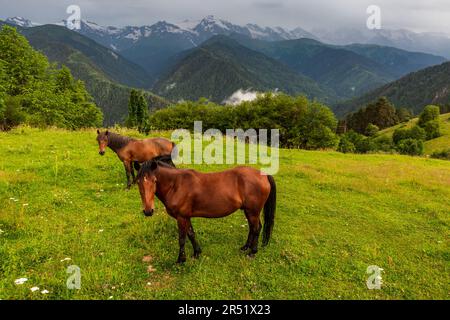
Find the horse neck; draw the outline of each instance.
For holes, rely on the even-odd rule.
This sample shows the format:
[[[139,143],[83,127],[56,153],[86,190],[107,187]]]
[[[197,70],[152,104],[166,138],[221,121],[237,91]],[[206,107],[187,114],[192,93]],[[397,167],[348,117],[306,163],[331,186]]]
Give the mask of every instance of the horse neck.
[[[110,142],[108,143],[108,147],[116,153],[128,144],[132,139],[113,133],[115,134],[111,134],[110,138]]]
[[[167,197],[167,196],[171,189],[173,189],[175,183],[176,175],[176,169],[163,167],[164,166],[160,166],[155,172],[155,176],[157,180],[156,196],[166,205]]]

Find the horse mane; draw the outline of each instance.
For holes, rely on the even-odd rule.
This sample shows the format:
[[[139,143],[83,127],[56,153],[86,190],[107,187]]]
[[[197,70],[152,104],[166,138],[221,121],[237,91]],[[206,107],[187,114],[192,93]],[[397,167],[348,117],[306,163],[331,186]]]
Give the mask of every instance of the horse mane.
[[[176,167],[175,167],[169,163],[165,162],[167,161],[172,163],[172,161],[171,156],[160,156],[148,161],[147,161],[142,164],[140,169],[138,173],[137,174],[136,179],[140,179],[144,177],[145,175],[146,174],[151,172],[152,170],[151,168],[153,163],[157,163],[159,167],[160,166],[171,169],[176,169]]]
[[[121,149],[127,145],[131,141],[135,141],[135,139],[130,137],[122,136],[118,134],[109,132],[111,133],[108,134],[108,145],[112,150],[117,151]]]

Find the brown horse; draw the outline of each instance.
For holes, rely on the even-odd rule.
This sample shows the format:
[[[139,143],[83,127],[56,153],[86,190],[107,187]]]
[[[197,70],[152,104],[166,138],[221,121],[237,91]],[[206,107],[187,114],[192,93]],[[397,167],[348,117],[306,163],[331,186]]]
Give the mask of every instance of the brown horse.
[[[105,153],[106,146],[115,152],[124,165],[127,178],[127,188],[129,189],[135,180],[134,168],[138,171],[140,166],[139,164],[153,159],[162,157],[167,159],[168,163],[174,166],[171,160],[171,153],[176,144],[166,139],[162,138],[158,138],[139,140],[113,133],[108,131],[104,132],[97,131],[97,139],[99,146],[99,154],[103,156]]]
[[[226,171],[214,173],[202,173],[192,170],[186,170],[173,168],[164,163],[157,161],[150,161],[143,164],[138,174],[137,178],[145,215],[152,216],[154,211],[154,200],[155,194],[164,205],[169,215],[177,220],[179,232],[179,250],[178,263],[186,262],[185,247],[186,236],[188,236],[193,246],[195,259],[200,255],[201,249],[195,238],[195,234],[190,219],[195,217],[214,218],[220,218],[230,215],[239,209],[243,210],[248,221],[249,231],[247,241],[241,250],[246,251],[250,249],[249,256],[253,257],[258,251],[258,241],[262,226],[260,220],[260,213],[264,207],[263,245],[268,245],[274,223],[276,204],[276,185],[273,177],[264,175],[258,170],[248,167],[239,167]]]

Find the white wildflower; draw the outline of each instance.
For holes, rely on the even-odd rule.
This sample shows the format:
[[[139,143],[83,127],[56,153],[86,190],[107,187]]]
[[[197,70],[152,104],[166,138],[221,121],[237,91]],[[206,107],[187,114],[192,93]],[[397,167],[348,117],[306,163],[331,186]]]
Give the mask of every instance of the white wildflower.
[[[15,282],[16,285],[19,285],[23,284],[27,281],[29,280],[26,278],[18,278],[20,279],[16,279]]]

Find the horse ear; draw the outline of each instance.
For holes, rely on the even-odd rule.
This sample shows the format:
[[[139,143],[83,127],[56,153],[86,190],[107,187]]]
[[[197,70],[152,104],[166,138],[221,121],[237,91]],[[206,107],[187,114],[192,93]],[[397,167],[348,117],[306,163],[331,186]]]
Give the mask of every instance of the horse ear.
[[[158,165],[159,164],[155,161],[153,161],[151,165],[151,169],[152,171],[157,169]]]
[[[97,129],[97,134],[100,135],[100,131],[101,130]]]
[[[109,130],[106,130],[106,131],[105,135],[108,136],[109,134]]]

